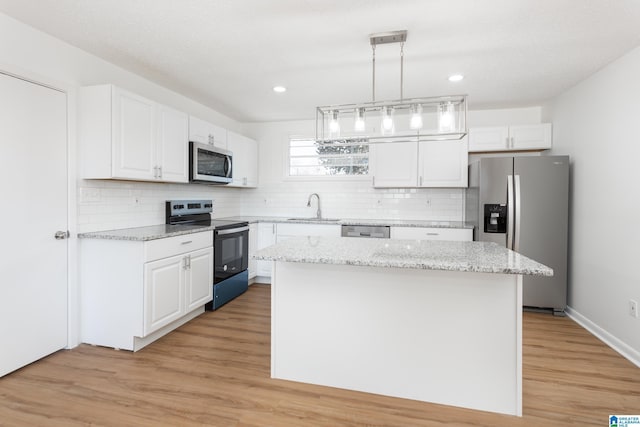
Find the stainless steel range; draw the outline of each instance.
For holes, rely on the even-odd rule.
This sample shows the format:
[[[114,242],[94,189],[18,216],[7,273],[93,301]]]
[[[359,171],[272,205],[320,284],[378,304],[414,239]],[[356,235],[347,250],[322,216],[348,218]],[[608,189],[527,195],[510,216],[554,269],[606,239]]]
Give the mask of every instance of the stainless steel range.
[[[208,310],[215,310],[247,290],[248,286],[248,240],[249,226],[247,222],[210,219],[213,211],[213,200],[171,200],[166,202],[166,224],[192,226],[202,225],[215,227],[213,244],[214,248],[214,266],[213,301],[204,306]]]

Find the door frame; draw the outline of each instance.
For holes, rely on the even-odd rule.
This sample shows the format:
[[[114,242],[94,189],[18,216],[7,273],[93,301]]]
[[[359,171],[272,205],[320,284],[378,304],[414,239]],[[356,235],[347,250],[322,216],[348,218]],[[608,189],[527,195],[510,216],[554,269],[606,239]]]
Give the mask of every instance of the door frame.
[[[66,349],[70,349],[80,344],[80,292],[78,276],[77,212],[77,132],[77,86],[72,83],[63,81],[11,64],[0,62],[0,73],[12,77],[65,93],[67,98],[67,222],[70,236],[67,240],[67,341]]]

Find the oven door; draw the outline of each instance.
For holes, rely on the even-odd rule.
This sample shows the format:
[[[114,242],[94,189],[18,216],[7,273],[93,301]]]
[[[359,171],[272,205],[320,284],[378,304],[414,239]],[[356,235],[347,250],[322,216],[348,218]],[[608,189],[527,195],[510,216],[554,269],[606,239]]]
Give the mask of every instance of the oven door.
[[[211,145],[194,142],[190,142],[190,178],[192,182],[203,182],[224,184],[232,182],[232,153],[227,150],[220,149]]]
[[[214,283],[218,283],[247,269],[248,267],[248,240],[249,226],[243,226],[230,229],[214,230]]]

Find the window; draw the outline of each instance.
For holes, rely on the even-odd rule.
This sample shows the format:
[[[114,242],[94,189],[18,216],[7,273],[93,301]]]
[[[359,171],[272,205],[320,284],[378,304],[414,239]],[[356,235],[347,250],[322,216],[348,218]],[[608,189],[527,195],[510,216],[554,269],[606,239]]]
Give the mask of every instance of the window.
[[[289,145],[289,176],[303,177],[368,175],[369,169],[369,146],[364,144],[365,140],[359,139],[352,139],[331,145],[319,144],[312,138],[304,139],[291,139]]]

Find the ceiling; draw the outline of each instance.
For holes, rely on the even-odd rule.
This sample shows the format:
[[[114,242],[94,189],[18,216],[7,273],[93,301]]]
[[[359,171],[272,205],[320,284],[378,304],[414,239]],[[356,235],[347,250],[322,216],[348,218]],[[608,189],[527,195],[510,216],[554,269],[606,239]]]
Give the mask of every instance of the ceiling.
[[[470,109],[497,108],[538,105],[559,94],[640,44],[640,0],[217,0],[0,0],[0,11],[38,29],[198,101],[241,122],[312,119],[316,106],[371,101],[372,71],[369,33],[407,29],[408,35],[404,50],[404,98],[468,93]],[[376,96],[377,100],[400,98],[399,44],[386,44],[376,48]],[[466,78],[457,84],[447,81],[448,75],[461,72]],[[286,85],[287,93],[274,94],[273,85]]]

